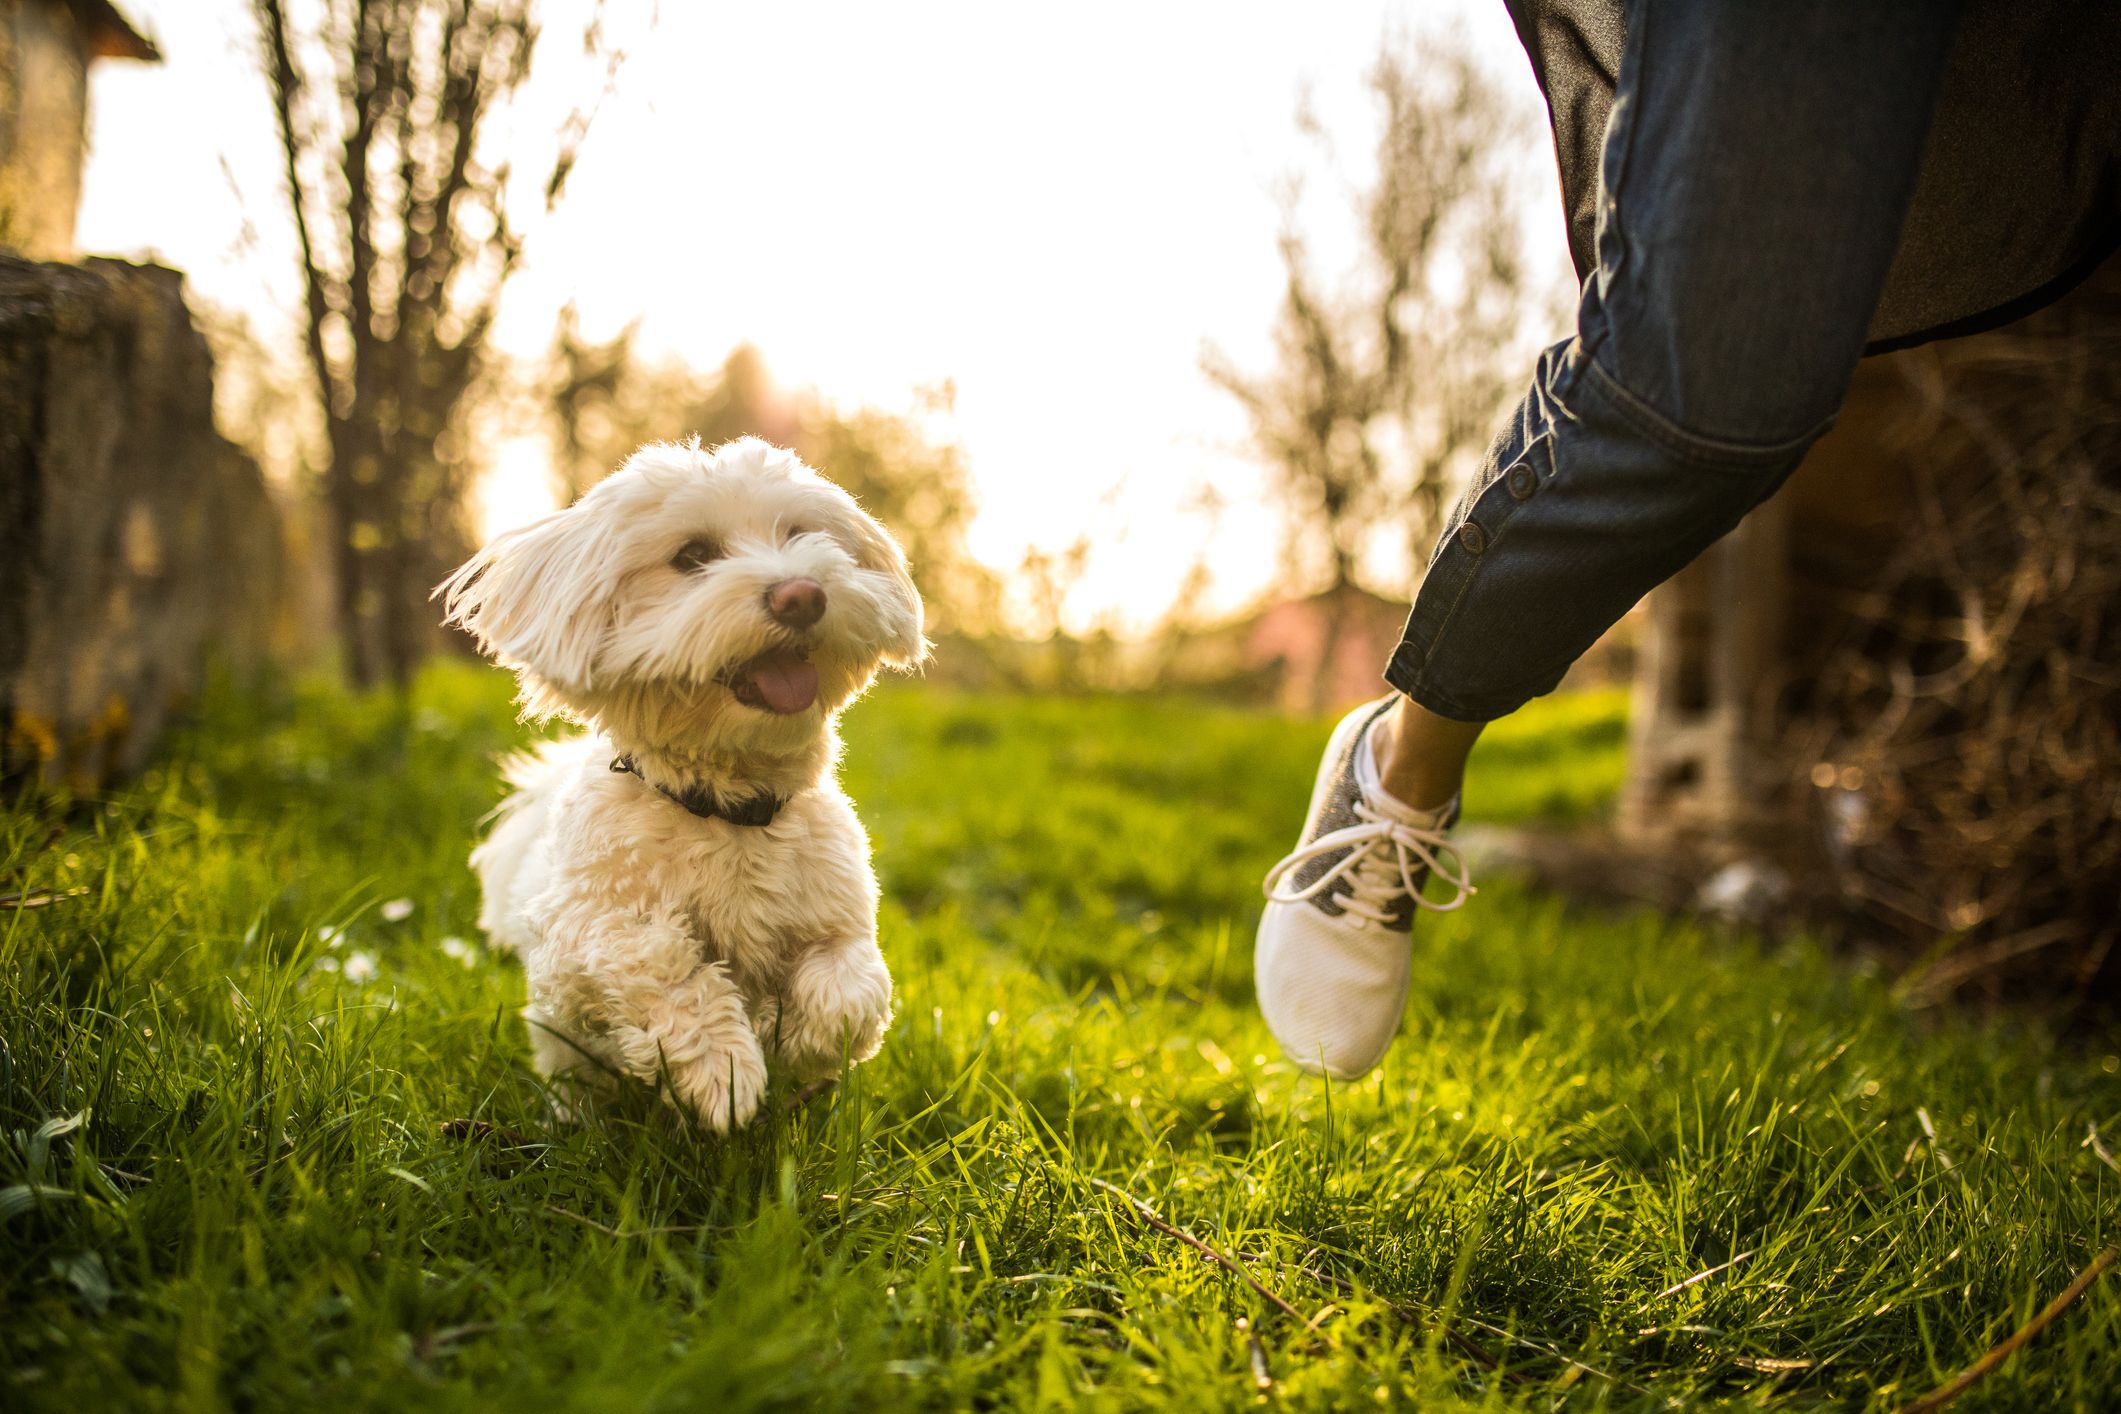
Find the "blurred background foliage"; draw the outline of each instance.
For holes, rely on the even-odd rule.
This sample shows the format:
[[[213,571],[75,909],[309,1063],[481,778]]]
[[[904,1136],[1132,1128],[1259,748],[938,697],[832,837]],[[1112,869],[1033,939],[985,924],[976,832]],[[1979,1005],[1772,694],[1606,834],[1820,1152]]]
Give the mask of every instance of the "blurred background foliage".
[[[1278,177],[1284,291],[1269,367],[1245,370],[1219,347],[1204,350],[1201,371],[1243,410],[1250,453],[1269,475],[1283,529],[1282,563],[1265,596],[1234,617],[1200,609],[1214,575],[1209,544],[1171,546],[1189,573],[1148,634],[1067,627],[1068,607],[1090,571],[1099,531],[1024,550],[1012,564],[980,559],[968,541],[979,507],[971,465],[952,428],[956,389],[947,381],[920,388],[907,409],[843,404],[818,387],[782,382],[758,348],[740,344],[712,369],[642,345],[639,319],[600,339],[565,305],[542,358],[489,346],[494,309],[519,265],[532,214],[562,200],[598,102],[627,62],[594,10],[578,41],[600,61],[565,69],[567,119],[530,176],[480,152],[479,127],[514,100],[555,45],[522,2],[468,7],[445,27],[412,1],[317,16],[254,0],[286,161],[282,198],[303,232],[302,349],[277,348],[245,314],[209,310],[205,322],[223,370],[218,402],[230,433],[297,495],[288,513],[297,558],[331,572],[296,584],[287,639],[313,652],[327,642],[353,682],[399,681],[420,658],[458,643],[429,623],[425,592],[475,538],[481,501],[499,475],[492,449],[527,432],[549,442],[551,496],[564,505],[650,440],[720,442],[749,433],[792,447],[855,494],[904,542],[946,653],[938,669],[974,684],[1060,690],[1184,685],[1232,696],[1256,691],[1316,711],[1345,698],[1408,596],[1405,585],[1557,306],[1554,292],[1527,276],[1513,169],[1534,138],[1458,32],[1388,33],[1365,78],[1374,142],[1367,152],[1340,154],[1306,96],[1294,112],[1310,158]],[[1312,230],[1322,218],[1360,233],[1352,259],[1318,252]],[[1292,654],[1286,628],[1257,633],[1259,621],[1287,603],[1308,603]],[[1307,195],[1338,192],[1345,210],[1307,215]]]

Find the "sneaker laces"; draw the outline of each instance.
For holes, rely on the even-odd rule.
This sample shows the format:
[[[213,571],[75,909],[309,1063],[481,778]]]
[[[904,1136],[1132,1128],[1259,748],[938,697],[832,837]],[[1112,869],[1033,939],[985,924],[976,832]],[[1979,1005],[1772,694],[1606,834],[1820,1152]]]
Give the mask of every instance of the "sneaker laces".
[[[1394,899],[1403,894],[1419,908],[1437,913],[1460,909],[1476,891],[1467,866],[1444,828],[1413,824],[1388,816],[1358,798],[1353,807],[1360,822],[1322,835],[1286,856],[1267,873],[1262,892],[1273,903],[1299,903],[1312,900],[1345,879],[1351,891],[1338,902],[1345,910],[1370,921],[1388,921]],[[1283,890],[1280,883],[1309,861],[1346,849],[1346,856],[1301,889]],[[1456,890],[1449,900],[1435,903],[1422,896],[1418,875],[1423,868]],[[1444,855],[1456,866],[1446,868]]]

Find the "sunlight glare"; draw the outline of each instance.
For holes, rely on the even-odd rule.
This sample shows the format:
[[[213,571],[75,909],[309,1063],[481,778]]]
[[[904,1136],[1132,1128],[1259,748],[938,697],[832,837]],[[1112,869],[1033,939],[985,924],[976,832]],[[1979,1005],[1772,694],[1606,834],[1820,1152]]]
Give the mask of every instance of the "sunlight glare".
[[[538,519],[558,508],[548,446],[542,437],[518,436],[503,441],[494,449],[492,469],[480,479],[477,490],[477,523],[482,541]]]

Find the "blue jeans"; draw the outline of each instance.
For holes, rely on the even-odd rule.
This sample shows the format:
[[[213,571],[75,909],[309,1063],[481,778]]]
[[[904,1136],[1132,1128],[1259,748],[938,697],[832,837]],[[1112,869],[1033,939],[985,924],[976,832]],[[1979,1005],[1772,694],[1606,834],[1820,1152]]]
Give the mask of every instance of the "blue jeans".
[[[1952,4],[1879,0],[1631,0],[1617,92],[1603,147],[1596,269],[1583,286],[1575,336],[1543,353],[1533,383],[1445,525],[1386,680],[1433,713],[1463,721],[1489,721],[1554,688],[1570,664],[1649,590],[1678,571],[1774,492],[1833,420],[1863,349],[1915,185],[1957,10]]]

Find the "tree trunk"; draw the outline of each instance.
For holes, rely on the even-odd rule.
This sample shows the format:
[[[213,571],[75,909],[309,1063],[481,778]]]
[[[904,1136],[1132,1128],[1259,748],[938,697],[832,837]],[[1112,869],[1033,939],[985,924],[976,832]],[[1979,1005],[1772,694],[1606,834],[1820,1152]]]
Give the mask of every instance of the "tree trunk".
[[[335,418],[330,429],[331,462],[327,473],[327,493],[340,633],[346,656],[345,669],[354,686],[366,689],[380,680],[384,668],[374,630],[375,611],[379,602],[376,533],[379,488],[378,460],[365,422]]]

